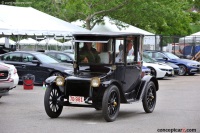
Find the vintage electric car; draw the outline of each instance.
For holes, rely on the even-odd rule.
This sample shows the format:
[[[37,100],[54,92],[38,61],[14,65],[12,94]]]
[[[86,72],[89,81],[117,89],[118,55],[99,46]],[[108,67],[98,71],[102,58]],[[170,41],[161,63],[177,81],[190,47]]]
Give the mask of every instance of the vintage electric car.
[[[133,102],[142,101],[145,112],[150,113],[154,110],[156,103],[156,91],[158,91],[159,87],[157,79],[155,77],[148,75],[144,75],[142,79],[142,48],[143,36],[142,34],[126,33],[117,33],[113,32],[109,33],[93,33],[90,32],[86,33],[74,33],[75,51],[75,61],[73,65],[74,69],[73,71],[68,71],[68,77],[52,76],[46,79],[45,84],[46,82],[47,87],[44,98],[44,102],[45,110],[48,116],[52,118],[56,118],[62,113],[63,106],[84,107],[91,107],[97,110],[102,110],[102,115],[106,121],[111,122],[115,120],[118,116],[121,103],[128,104]],[[120,42],[125,46],[121,50],[122,53],[116,52],[118,48]],[[135,52],[129,55],[129,49],[134,49]],[[130,47],[128,42],[132,42],[133,47],[134,48]],[[115,58],[121,54],[121,60]]]

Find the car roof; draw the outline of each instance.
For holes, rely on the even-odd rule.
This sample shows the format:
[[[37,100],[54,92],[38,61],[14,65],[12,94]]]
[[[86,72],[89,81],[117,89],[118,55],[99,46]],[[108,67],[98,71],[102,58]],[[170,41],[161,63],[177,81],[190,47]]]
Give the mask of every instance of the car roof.
[[[52,50],[48,51],[45,51],[45,53],[57,53],[70,54],[75,54],[71,52],[60,51]]]
[[[169,53],[171,52],[157,50],[144,50],[144,52],[156,52],[165,53]]]
[[[101,33],[93,32],[76,32],[72,34],[74,35],[72,36],[102,36],[115,37],[124,36],[139,35],[145,35],[140,33],[126,32],[99,32]]]
[[[124,39],[125,37],[129,38],[127,37],[138,36],[144,36],[144,34],[137,33],[125,32],[103,32],[99,33],[93,32],[82,32],[78,33],[74,33],[73,35],[75,39],[75,40],[72,41],[75,42],[97,42],[106,43],[108,42],[110,38],[119,38]]]
[[[27,53],[35,55],[38,54],[44,54],[42,52],[30,51],[14,51],[10,52],[4,54],[17,53]]]

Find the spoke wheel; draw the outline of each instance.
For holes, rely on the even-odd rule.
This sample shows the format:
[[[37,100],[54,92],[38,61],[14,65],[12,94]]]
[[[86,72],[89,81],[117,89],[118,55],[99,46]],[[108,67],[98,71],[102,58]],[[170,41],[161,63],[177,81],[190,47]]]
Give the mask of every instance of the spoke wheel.
[[[46,90],[44,98],[44,102],[45,110],[48,116],[52,118],[57,118],[61,113],[63,108],[64,107],[58,104],[58,99],[61,95],[61,94],[58,88],[56,88],[52,86],[48,86]]]
[[[156,103],[156,88],[153,82],[151,80],[148,84],[146,89],[145,92],[142,102],[143,102],[143,107],[146,113],[152,113],[155,107]]]
[[[117,117],[119,112],[120,104],[120,95],[118,87],[114,85],[111,85],[109,88],[108,87],[104,93],[102,105],[102,111],[104,118],[107,122],[111,122],[115,120]]]
[[[186,70],[187,70],[186,66],[182,65],[179,65],[179,67],[180,69],[178,74],[181,76],[186,75]]]

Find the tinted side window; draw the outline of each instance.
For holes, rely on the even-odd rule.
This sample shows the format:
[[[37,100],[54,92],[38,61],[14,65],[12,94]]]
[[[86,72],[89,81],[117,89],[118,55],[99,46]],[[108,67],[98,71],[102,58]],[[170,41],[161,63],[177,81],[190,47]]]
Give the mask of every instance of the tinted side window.
[[[20,58],[20,53],[10,53],[12,54],[8,54],[4,56],[3,56],[2,60],[9,61],[13,61],[20,62],[21,61]]]
[[[25,62],[32,62],[32,60],[37,60],[33,55],[29,54],[23,54],[22,57],[22,61]]]
[[[53,58],[56,58],[56,54],[54,53],[47,53],[45,54]]]
[[[70,61],[70,59],[67,55],[61,54],[57,54],[57,57],[55,57],[59,60],[64,61]]]

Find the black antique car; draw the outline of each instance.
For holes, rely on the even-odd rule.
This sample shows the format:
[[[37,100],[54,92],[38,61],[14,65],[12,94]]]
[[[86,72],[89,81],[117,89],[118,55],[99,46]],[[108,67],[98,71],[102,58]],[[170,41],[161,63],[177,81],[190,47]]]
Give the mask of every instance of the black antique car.
[[[56,118],[62,113],[63,106],[84,107],[91,107],[97,110],[102,110],[102,113],[105,120],[109,122],[114,121],[118,115],[120,107],[120,103],[127,104],[138,101],[142,101],[145,112],[150,113],[154,110],[156,103],[156,92],[159,88],[158,81],[153,77],[149,75],[142,75],[142,48],[143,36],[142,34],[126,33],[117,33],[113,32],[109,33],[93,33],[74,33],[75,51],[75,61],[73,65],[74,69],[73,71],[68,71],[68,77],[64,78],[60,76],[52,76],[46,79],[46,83],[47,87],[44,98],[44,102],[45,110],[48,116],[52,118]],[[128,50],[132,49],[135,51],[130,54]],[[123,45],[123,49],[122,46],[119,51],[119,45]],[[133,46],[129,46],[129,42],[131,42]],[[87,52],[84,50],[88,50]]]

